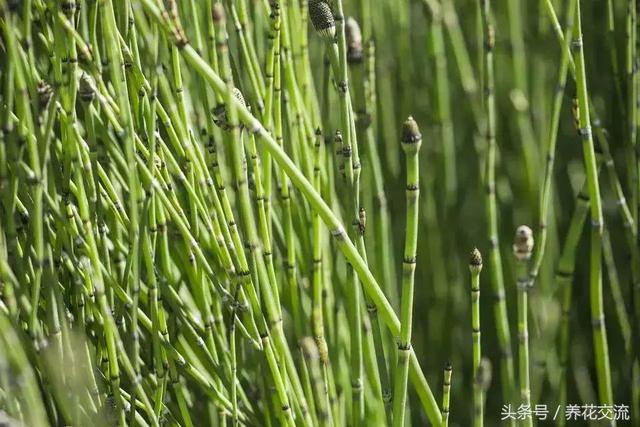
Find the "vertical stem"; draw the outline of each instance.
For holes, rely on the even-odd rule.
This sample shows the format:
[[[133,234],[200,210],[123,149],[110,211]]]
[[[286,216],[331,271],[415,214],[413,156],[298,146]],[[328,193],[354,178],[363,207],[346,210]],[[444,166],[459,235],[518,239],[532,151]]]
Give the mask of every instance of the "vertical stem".
[[[450,410],[450,396],[452,373],[452,365],[448,362],[444,370],[443,390],[442,405],[442,427],[448,427],[448,422]]]
[[[469,262],[469,268],[471,275],[471,286],[472,322],[473,356],[472,361],[473,365],[473,399],[474,407],[473,418],[475,427],[482,427],[484,419],[483,408],[484,401],[482,385],[480,381],[481,376],[479,372],[482,357],[481,346],[480,311],[480,273],[482,269],[482,258],[478,249],[474,249],[471,254]]]
[[[505,295],[500,247],[498,235],[498,213],[495,190],[496,128],[496,120],[494,82],[494,63],[493,52],[495,41],[495,31],[492,23],[490,1],[486,0],[480,0],[482,6],[481,10],[485,36],[484,85],[485,101],[487,153],[485,167],[484,183],[487,194],[485,201],[488,221],[490,279],[495,297],[494,312],[501,357],[500,372],[501,370],[503,402],[510,402],[514,396],[515,384],[510,333]]]
[[[404,424],[407,395],[407,386],[409,366],[409,358],[411,350],[412,319],[414,288],[414,278],[415,274],[418,227],[419,193],[419,151],[421,144],[421,136],[418,126],[411,116],[403,123],[403,132],[401,141],[403,150],[406,155],[406,223],[404,257],[403,262],[400,326],[400,335],[398,343],[398,360],[395,375],[393,406],[393,427],[402,427]]]
[[[581,16],[581,1],[578,0],[576,12],[576,24],[573,29],[573,43],[579,113],[579,131],[583,144],[583,154],[587,178],[587,184],[591,201],[590,286],[591,311],[593,334],[594,355],[596,362],[596,370],[598,381],[598,393],[601,404],[613,404],[607,337],[603,308],[602,289],[602,247],[603,217],[595,154],[590,122],[588,97],[583,46]]]
[[[533,238],[531,229],[526,226],[519,226],[514,239],[513,249],[517,264],[516,268],[517,272],[517,284],[518,340],[519,346],[518,348],[519,370],[520,403],[526,407],[531,407],[530,373],[529,360],[528,314],[527,303],[528,292],[530,283],[528,273],[528,262],[531,256],[533,248]],[[533,426],[533,421],[532,416],[528,415],[522,420],[521,425],[528,426]]]

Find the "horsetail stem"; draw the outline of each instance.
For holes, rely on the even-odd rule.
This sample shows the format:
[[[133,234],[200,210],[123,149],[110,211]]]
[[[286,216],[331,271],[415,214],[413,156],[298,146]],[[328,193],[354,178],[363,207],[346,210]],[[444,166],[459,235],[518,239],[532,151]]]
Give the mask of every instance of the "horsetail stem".
[[[469,264],[469,268],[471,275],[471,291],[472,313],[473,362],[473,379],[477,378],[479,374],[480,363],[482,358],[481,343],[480,316],[480,273],[482,269],[482,257],[480,251],[476,248],[470,253]],[[484,423],[483,406],[484,404],[483,391],[480,383],[474,380],[474,426],[482,426]]]
[[[448,423],[450,410],[450,398],[452,375],[452,365],[448,362],[445,366],[444,370],[443,383],[442,411],[442,427],[448,427]]]
[[[519,378],[520,400],[522,405],[531,406],[531,400],[529,354],[529,340],[528,317],[527,295],[529,290],[530,284],[528,276],[528,263],[532,254],[534,243],[532,230],[527,226],[518,226],[515,234],[513,246],[513,253],[517,263],[518,315],[518,338],[519,346],[518,350],[519,368],[518,366]],[[523,421],[523,425],[533,426],[532,417],[528,417]]]
[[[409,369],[409,357],[411,349],[412,320],[413,316],[414,279],[415,273],[418,228],[419,190],[419,159],[418,155],[422,142],[422,136],[415,120],[411,116],[403,123],[401,139],[401,145],[406,157],[406,225],[402,280],[401,315],[400,335],[398,341],[398,356],[397,367],[395,371],[395,377],[393,401],[393,420],[394,426],[404,426],[407,397],[407,381]]]
[[[573,35],[574,61],[576,65],[576,81],[578,98],[580,134],[583,144],[583,154],[591,203],[590,208],[592,226],[591,230],[590,259],[590,285],[591,313],[593,325],[593,331],[594,351],[598,381],[598,392],[601,403],[610,405],[613,400],[611,385],[608,346],[604,319],[602,295],[602,261],[601,257],[602,249],[603,218],[598,177],[590,121],[582,33],[581,1],[578,0],[576,11],[576,23],[573,29]]]
[[[495,165],[496,157],[496,120],[494,82],[494,62],[495,30],[491,19],[491,9],[489,0],[483,0],[481,6],[482,19],[484,32],[484,55],[485,79],[484,83],[485,101],[487,154],[485,162],[484,183],[486,193],[485,206],[488,224],[490,278],[495,299],[494,312],[501,356],[500,370],[501,374],[503,401],[509,402],[514,398],[515,384],[510,333],[503,276],[497,225],[498,221],[498,213],[496,199]]]

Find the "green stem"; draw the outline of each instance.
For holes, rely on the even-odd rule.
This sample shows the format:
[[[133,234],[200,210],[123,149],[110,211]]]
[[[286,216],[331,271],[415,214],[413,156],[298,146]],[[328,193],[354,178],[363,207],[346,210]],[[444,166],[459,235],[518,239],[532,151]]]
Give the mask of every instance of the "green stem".
[[[473,397],[474,409],[473,414],[474,426],[481,427],[484,425],[484,409],[483,386],[480,380],[481,376],[479,371],[482,358],[481,343],[480,304],[480,274],[482,267],[482,259],[479,251],[476,248],[472,253],[470,258],[469,267],[471,274],[471,307],[473,350],[472,367],[473,365]]]
[[[487,193],[485,203],[488,223],[490,279],[495,299],[494,313],[501,359],[500,366],[502,385],[503,402],[511,402],[514,397],[515,385],[512,350],[504,284],[500,246],[498,235],[498,212],[496,198],[495,164],[496,158],[496,117],[494,85],[494,59],[495,31],[491,19],[491,9],[489,0],[483,0],[481,9],[485,36],[485,59],[484,63],[485,73],[484,91],[485,95],[487,154],[485,164],[484,184]]]
[[[603,308],[602,291],[602,247],[603,217],[595,154],[590,122],[588,97],[582,35],[581,1],[578,0],[576,14],[576,24],[573,30],[574,61],[576,65],[576,81],[578,98],[580,135],[582,139],[584,161],[591,204],[590,282],[591,316],[592,316],[594,353],[597,373],[600,404],[613,404],[608,347]]]
[[[414,286],[418,230],[419,192],[419,150],[421,143],[421,136],[418,128],[413,118],[409,117],[403,126],[402,147],[406,155],[406,204],[406,226],[402,281],[401,314],[401,324],[398,345],[398,359],[395,377],[393,404],[393,426],[402,427],[404,423],[407,398],[407,385],[411,345]]]

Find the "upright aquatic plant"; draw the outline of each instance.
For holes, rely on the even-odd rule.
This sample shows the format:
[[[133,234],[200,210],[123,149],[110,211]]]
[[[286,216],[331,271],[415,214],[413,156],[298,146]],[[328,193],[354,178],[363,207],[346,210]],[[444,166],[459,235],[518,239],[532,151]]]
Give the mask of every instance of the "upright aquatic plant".
[[[523,225],[518,227],[515,234],[513,246],[513,252],[517,265],[517,287],[518,301],[517,305],[518,317],[518,375],[520,394],[520,403],[526,407],[531,407],[531,398],[529,352],[528,304],[528,295],[530,283],[528,272],[528,263],[532,254],[534,243],[532,230],[527,226]],[[523,422],[524,425],[533,426],[532,416],[527,416]]]
[[[492,21],[492,13],[489,0],[482,0],[481,7],[484,35],[484,91],[485,125],[484,129],[487,146],[487,150],[484,168],[484,187],[486,192],[485,203],[489,249],[489,263],[490,279],[495,299],[494,306],[494,313],[501,357],[500,364],[503,402],[511,402],[515,388],[512,350],[502,267],[502,259],[500,253],[500,245],[498,231],[498,211],[496,197],[496,121],[495,98],[494,64],[495,31]]]
[[[416,258],[418,227],[419,197],[419,152],[422,142],[422,136],[417,124],[413,118],[409,117],[403,124],[401,142],[402,148],[406,157],[406,229],[402,275],[401,318],[400,334],[398,342],[398,358],[397,367],[394,373],[395,377],[393,401],[393,426],[400,427],[404,425],[407,396],[407,381],[409,369],[409,361],[411,349],[411,340],[413,316],[414,282],[417,257]]]
[[[602,282],[602,251],[603,217],[599,183],[589,111],[588,92],[587,88],[582,30],[581,1],[577,1],[575,25],[573,29],[573,50],[579,112],[578,119],[580,136],[582,140],[583,154],[590,200],[591,227],[590,240],[590,274],[589,282],[594,353],[596,362],[596,369],[598,381],[598,393],[601,404],[613,404],[613,399],[610,372],[608,346],[603,307]]]
[[[482,357],[481,344],[480,311],[480,273],[482,269],[482,256],[478,249],[474,248],[470,255],[469,262],[469,268],[471,276],[471,301],[473,352],[473,376],[474,380],[473,384],[474,392],[474,426],[482,426],[484,421],[483,408],[484,402],[482,386],[477,380],[480,376],[479,372]]]

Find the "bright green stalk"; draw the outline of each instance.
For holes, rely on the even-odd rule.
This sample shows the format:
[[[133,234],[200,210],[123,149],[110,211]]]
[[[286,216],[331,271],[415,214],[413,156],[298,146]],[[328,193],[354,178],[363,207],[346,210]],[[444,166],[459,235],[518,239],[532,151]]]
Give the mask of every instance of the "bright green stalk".
[[[485,166],[484,184],[487,193],[485,201],[488,223],[490,279],[495,297],[494,313],[501,358],[500,369],[501,373],[503,402],[511,402],[514,396],[515,386],[512,351],[502,267],[498,234],[498,212],[496,198],[495,172],[496,150],[496,117],[494,83],[494,63],[493,52],[495,41],[495,32],[491,19],[491,10],[489,0],[482,0],[482,16],[485,35],[485,80],[484,84],[485,102],[487,152]]]
[[[519,363],[518,368],[519,376],[520,404],[531,408],[530,370],[529,361],[529,344],[528,313],[527,300],[530,283],[528,273],[528,262],[531,257],[534,244],[532,230],[526,226],[519,226],[514,239],[513,250],[516,261],[518,302],[517,306],[518,318],[518,355]],[[526,416],[520,424],[526,426],[533,426],[533,416]]]
[[[452,367],[450,363],[447,363],[444,370],[443,390],[442,405],[442,427],[448,427],[448,422],[450,410],[450,395],[452,375]]]
[[[482,258],[478,249],[474,249],[470,255],[469,268],[471,275],[472,330],[473,346],[473,393],[474,409],[473,414],[474,426],[481,427],[484,425],[484,402],[482,386],[477,379],[480,378],[479,371],[482,357],[481,344],[480,307],[480,273],[482,269]]]
[[[603,309],[602,290],[602,248],[603,218],[595,154],[590,122],[588,97],[582,36],[581,11],[581,2],[578,0],[576,14],[576,24],[573,30],[574,61],[576,65],[576,81],[578,98],[580,135],[583,143],[583,153],[591,204],[591,219],[590,280],[591,313],[593,325],[593,334],[594,352],[598,382],[600,404],[613,404],[607,338]]]
[[[414,279],[415,273],[418,229],[419,189],[419,151],[421,144],[421,135],[418,127],[413,118],[409,117],[403,125],[403,132],[401,141],[403,150],[406,156],[406,172],[407,176],[406,193],[406,227],[403,266],[401,306],[401,322],[400,335],[398,343],[398,360],[395,375],[393,406],[393,426],[402,427],[404,423],[407,398],[407,384],[409,368],[409,358],[411,347],[412,319],[413,309]]]

